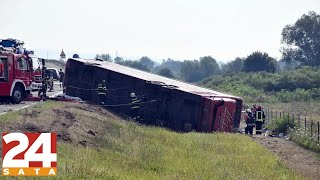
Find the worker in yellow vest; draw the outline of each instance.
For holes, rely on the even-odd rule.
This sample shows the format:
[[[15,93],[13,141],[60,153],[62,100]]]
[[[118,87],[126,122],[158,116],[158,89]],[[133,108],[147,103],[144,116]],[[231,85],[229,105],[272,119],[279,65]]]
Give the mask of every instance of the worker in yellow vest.
[[[97,93],[99,97],[100,101],[100,102],[103,106],[106,102],[107,91],[106,82],[105,80],[102,80],[100,84],[99,82],[97,89]]]
[[[255,119],[256,129],[256,134],[262,134],[262,125],[264,124],[265,120],[265,115],[264,111],[263,111],[261,106],[258,106],[258,107],[254,115]]]

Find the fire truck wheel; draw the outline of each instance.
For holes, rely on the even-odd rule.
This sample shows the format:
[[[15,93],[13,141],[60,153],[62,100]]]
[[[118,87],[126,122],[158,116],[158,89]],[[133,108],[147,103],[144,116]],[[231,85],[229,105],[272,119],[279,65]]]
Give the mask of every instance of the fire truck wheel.
[[[18,104],[21,102],[23,95],[22,89],[18,86],[16,86],[13,91],[11,100],[13,103]]]

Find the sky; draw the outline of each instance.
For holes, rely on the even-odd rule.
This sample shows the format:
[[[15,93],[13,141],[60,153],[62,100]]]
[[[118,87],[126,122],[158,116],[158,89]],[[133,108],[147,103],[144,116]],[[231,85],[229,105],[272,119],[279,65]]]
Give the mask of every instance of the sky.
[[[295,23],[303,14],[313,11],[320,14],[320,0],[89,0],[0,0],[0,38],[16,38],[24,41],[26,49],[33,49],[40,57],[58,59],[62,48],[69,57],[76,53],[85,58],[93,58],[95,54],[108,53],[114,57],[117,55],[125,58],[136,59],[146,56],[159,61],[169,58],[179,60],[193,60],[205,56],[211,56],[219,61],[225,62],[233,60],[237,57],[245,57],[255,51],[262,51],[277,59],[281,58],[281,32],[285,25]]]

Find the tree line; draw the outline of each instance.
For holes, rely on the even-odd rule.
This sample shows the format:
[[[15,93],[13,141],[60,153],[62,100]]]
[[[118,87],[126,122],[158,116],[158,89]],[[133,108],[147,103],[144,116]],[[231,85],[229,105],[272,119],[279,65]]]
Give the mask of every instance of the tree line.
[[[219,65],[217,60],[210,56],[206,56],[193,60],[186,60],[182,61],[170,59],[163,60],[160,64],[145,56],[137,60],[126,60],[120,57],[111,58],[110,54],[100,54],[96,55],[96,59],[113,62],[119,64],[154,73],[171,78],[182,80],[188,82],[198,82],[212,76],[223,75],[230,75],[242,72],[248,73],[251,72],[264,72],[273,73],[285,70],[294,69],[303,66],[320,66],[320,15],[312,11],[302,15],[294,24],[286,25],[281,32],[281,42],[283,46],[281,49],[282,55],[281,59],[277,61],[275,58],[271,57],[266,53],[257,51],[250,54],[246,57],[238,57],[227,63]]]

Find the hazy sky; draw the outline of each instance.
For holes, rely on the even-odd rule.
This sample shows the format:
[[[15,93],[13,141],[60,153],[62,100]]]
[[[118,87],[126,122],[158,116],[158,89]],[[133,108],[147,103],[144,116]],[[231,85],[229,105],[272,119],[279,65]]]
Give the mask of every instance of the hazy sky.
[[[310,11],[320,12],[320,0],[0,0],[0,38],[17,38],[25,41],[27,49],[34,49],[43,56],[47,51],[50,58],[58,58],[62,47],[70,57],[74,53],[89,57],[97,53],[109,53],[114,56],[117,50],[119,56],[130,58],[137,58],[143,56],[148,56],[155,59],[163,59],[170,58],[182,60],[187,59],[197,59],[203,56],[210,55],[220,61],[227,61],[232,60],[236,57],[245,57],[254,51],[263,51],[276,58],[280,58],[281,32],[285,25],[294,23],[301,15]]]

